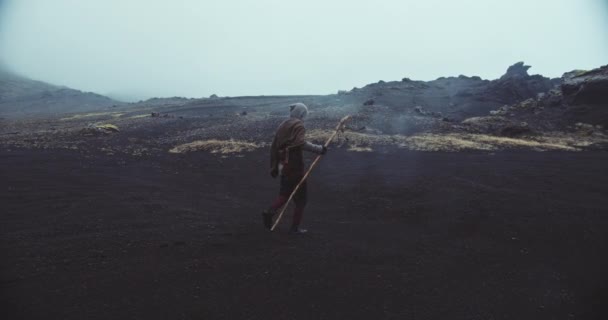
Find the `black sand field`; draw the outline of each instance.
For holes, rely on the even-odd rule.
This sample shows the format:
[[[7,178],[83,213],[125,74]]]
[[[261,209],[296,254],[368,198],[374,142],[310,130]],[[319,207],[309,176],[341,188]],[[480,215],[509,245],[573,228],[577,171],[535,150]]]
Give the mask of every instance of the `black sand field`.
[[[311,232],[301,237],[286,234],[291,212],[274,234],[262,228],[260,213],[274,197],[279,185],[267,175],[267,150],[260,149],[243,156],[222,157],[206,153],[166,154],[137,158],[121,155],[98,155],[85,157],[76,151],[13,149],[1,148],[0,153],[0,295],[2,319],[608,319],[608,153],[599,151],[567,152],[500,151],[496,152],[419,152],[397,149],[362,154],[333,148],[310,179],[309,202],[303,222]]]

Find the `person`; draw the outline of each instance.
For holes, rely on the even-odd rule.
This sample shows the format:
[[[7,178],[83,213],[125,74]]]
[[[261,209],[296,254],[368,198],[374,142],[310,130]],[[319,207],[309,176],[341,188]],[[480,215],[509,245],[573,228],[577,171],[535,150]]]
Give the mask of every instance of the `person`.
[[[270,173],[273,178],[280,176],[280,188],[279,195],[273,202],[269,208],[262,213],[265,227],[270,229],[273,222],[273,217],[281,207],[283,207],[291,194],[304,175],[304,165],[303,152],[306,151],[322,155],[327,152],[327,148],[321,145],[317,145],[306,141],[305,136],[306,131],[303,121],[306,117],[308,113],[308,109],[306,105],[302,103],[290,104],[290,118],[281,123],[277,130],[271,146],[270,169]],[[299,234],[305,233],[306,230],[300,228],[304,209],[307,201],[307,185],[305,180],[293,197],[295,206],[290,233]]]

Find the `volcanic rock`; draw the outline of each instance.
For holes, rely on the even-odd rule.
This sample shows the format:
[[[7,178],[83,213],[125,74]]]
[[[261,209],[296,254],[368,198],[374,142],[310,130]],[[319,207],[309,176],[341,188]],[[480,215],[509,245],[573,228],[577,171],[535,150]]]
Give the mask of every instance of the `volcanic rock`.
[[[529,77],[529,75],[527,71],[532,67],[528,65],[524,65],[524,62],[518,62],[513,65],[509,67],[508,66],[507,72],[500,78],[503,79],[515,77],[523,77],[521,78]]]
[[[567,96],[568,101],[572,104],[576,105],[585,104],[604,104],[608,103],[608,65],[600,68],[573,76],[573,73],[569,73],[564,76],[568,76],[561,86],[562,93]]]
[[[368,99],[370,100],[366,100],[363,104],[365,106],[371,106],[375,104],[375,100],[373,99]]]

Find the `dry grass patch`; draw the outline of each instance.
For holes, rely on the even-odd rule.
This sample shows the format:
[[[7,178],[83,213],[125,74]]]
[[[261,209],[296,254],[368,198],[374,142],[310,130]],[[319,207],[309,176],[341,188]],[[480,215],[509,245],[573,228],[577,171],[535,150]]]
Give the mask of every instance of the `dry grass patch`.
[[[530,138],[513,138],[476,134],[470,136],[473,140],[492,144],[500,147],[513,148],[529,148],[541,151],[550,150],[575,151],[581,150],[563,141],[556,140],[554,139],[534,140]]]
[[[472,140],[468,135],[457,135],[451,134],[447,135],[431,134],[424,134],[420,135],[416,135],[407,137],[403,137],[403,142],[399,144],[400,146],[411,150],[426,151],[451,151],[474,150],[494,150],[495,146],[486,142]]]
[[[345,144],[353,146],[364,147],[381,144],[391,144],[396,142],[404,136],[394,135],[379,135],[348,131],[346,131],[338,134],[333,141],[339,144]],[[307,138],[318,143],[324,143],[333,133],[333,131],[316,129],[307,133]]]
[[[557,150],[566,151],[579,151],[583,148],[599,142],[608,142],[605,137],[583,137],[575,135],[562,133],[552,133],[541,136],[536,136],[516,138],[505,137],[482,134],[457,133],[443,134],[420,134],[411,136],[397,135],[379,135],[347,131],[338,135],[335,141],[339,144],[348,146],[350,151],[371,151],[374,145],[393,145],[412,150],[425,151],[448,151],[481,150],[487,151],[505,149],[531,149],[539,151]],[[326,130],[311,130],[308,135],[309,139],[319,143],[324,141],[331,135],[332,131]]]
[[[253,151],[264,146],[264,144],[258,144],[250,142],[235,140],[223,140],[212,139],[208,140],[201,140],[188,143],[177,146],[168,151],[171,153],[184,153],[196,151],[204,151],[216,154],[233,154]]]
[[[374,150],[370,147],[364,147],[353,145],[349,147],[348,151],[359,152],[371,152]]]
[[[608,137],[602,135],[596,136],[582,136],[574,134],[567,134],[559,132],[545,136],[539,137],[538,140],[543,142],[550,143],[554,144],[567,145],[575,147],[587,147],[592,145],[596,143],[608,143]]]
[[[103,116],[110,116],[114,118],[117,118],[123,115],[123,113],[115,112],[103,112],[99,113],[88,113],[78,114],[68,117],[62,118],[60,119],[61,121],[74,120],[85,118]]]
[[[150,114],[142,114],[140,115],[136,115],[128,117],[128,119],[138,119],[142,118],[151,117]]]

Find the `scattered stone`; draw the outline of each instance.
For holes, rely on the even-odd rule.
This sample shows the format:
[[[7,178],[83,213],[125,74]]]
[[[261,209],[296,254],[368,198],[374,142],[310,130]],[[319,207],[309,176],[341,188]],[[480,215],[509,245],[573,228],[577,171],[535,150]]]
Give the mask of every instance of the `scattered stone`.
[[[375,100],[373,99],[369,99],[362,104],[365,106],[371,106],[375,104]]]
[[[262,144],[258,144],[246,141],[238,140],[223,140],[211,139],[209,140],[201,140],[179,145],[168,151],[171,153],[185,153],[199,151],[205,151],[217,154],[240,154],[246,152],[251,152],[266,145]]]

